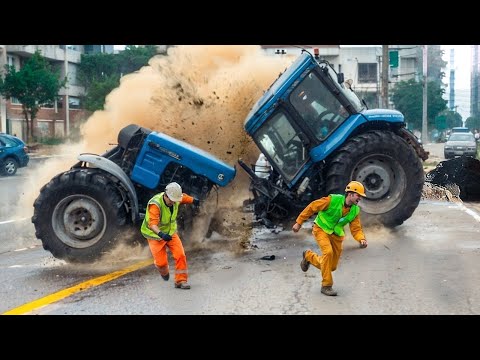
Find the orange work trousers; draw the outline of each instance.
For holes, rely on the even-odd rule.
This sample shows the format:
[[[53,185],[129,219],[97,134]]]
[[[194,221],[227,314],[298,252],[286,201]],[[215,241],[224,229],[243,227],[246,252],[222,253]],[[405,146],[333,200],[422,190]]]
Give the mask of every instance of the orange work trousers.
[[[188,281],[188,274],[187,261],[183,245],[180,238],[177,233],[172,235],[172,240],[168,241],[152,239],[148,239],[148,242],[150,250],[154,259],[154,263],[160,274],[164,276],[169,273],[169,267],[167,253],[167,248],[169,249],[175,261],[175,283],[184,282]]]
[[[318,226],[314,223],[312,233],[320,249],[322,254],[320,255],[312,251],[307,251],[305,255],[306,260],[321,271],[322,277],[322,286],[333,286],[333,281],[332,272],[335,271],[339,262],[340,256],[343,250],[343,241],[345,237],[341,237],[334,234],[327,234]]]

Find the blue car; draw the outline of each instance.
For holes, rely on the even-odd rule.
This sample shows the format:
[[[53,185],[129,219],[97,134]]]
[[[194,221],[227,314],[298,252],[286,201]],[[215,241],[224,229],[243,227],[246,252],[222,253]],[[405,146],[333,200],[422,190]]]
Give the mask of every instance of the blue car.
[[[29,161],[28,149],[25,143],[20,139],[15,136],[3,133],[0,133],[0,175],[11,176],[16,174],[18,168],[22,167],[26,167]]]

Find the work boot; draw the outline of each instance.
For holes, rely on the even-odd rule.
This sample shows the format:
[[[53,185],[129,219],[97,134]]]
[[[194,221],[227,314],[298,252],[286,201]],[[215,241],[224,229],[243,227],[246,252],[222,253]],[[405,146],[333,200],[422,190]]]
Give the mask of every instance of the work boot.
[[[303,253],[303,257],[301,261],[300,266],[303,272],[306,272],[309,268],[310,264],[311,263],[306,260],[305,255],[308,250],[305,250]]]
[[[328,296],[337,296],[337,292],[332,289],[332,286],[322,286],[321,289],[321,293]]]
[[[175,283],[175,288],[186,289],[190,289],[190,285],[186,282],[178,282],[180,283]]]
[[[168,281],[170,276],[168,272],[166,275],[162,275],[161,273],[161,275],[163,279],[163,280]]]

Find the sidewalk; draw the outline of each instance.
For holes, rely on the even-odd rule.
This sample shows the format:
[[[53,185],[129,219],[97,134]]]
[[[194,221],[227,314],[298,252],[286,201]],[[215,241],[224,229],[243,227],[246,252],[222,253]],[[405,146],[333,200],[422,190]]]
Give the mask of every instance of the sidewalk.
[[[49,158],[58,157],[64,157],[73,155],[66,152],[64,147],[62,150],[62,145],[46,145],[40,144],[33,150],[29,149],[28,155],[29,155],[31,161],[40,160],[45,160]]]
[[[425,173],[427,173],[432,170],[436,168],[437,165],[441,162],[445,160],[444,155],[444,143],[428,143],[424,145],[424,149],[429,152],[429,158],[425,161],[423,162],[424,166]]]

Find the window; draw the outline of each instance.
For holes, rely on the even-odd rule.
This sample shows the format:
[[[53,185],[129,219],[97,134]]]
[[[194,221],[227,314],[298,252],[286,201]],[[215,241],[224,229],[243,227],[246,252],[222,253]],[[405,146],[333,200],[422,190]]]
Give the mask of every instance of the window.
[[[15,97],[11,97],[10,100],[12,105],[21,105],[21,102]]]
[[[291,181],[302,167],[304,163],[308,160],[308,152],[300,137],[288,118],[288,114],[281,112],[277,112],[274,116],[263,125],[255,136],[263,153],[275,164],[276,168],[287,181]]]
[[[18,143],[17,143],[13,140],[7,137],[2,137],[1,139],[2,145],[6,147],[7,148],[14,147],[18,146]]]
[[[359,63],[358,66],[358,82],[361,83],[377,83],[377,63]]]
[[[71,96],[69,98],[69,108],[72,109],[80,109],[80,98]]]
[[[50,102],[48,102],[41,105],[42,108],[47,108],[51,109],[55,107],[54,101]],[[61,108],[62,106],[62,99],[61,97],[57,97],[57,108]]]
[[[15,64],[15,58],[13,56],[9,55],[7,55],[7,65],[12,66],[16,65]]]
[[[315,136],[319,141],[323,141],[339,124],[345,120],[348,114],[344,112],[343,107],[338,99],[318,77],[319,76],[312,72],[294,89],[289,98],[291,103],[304,123],[311,129],[311,134]]]

